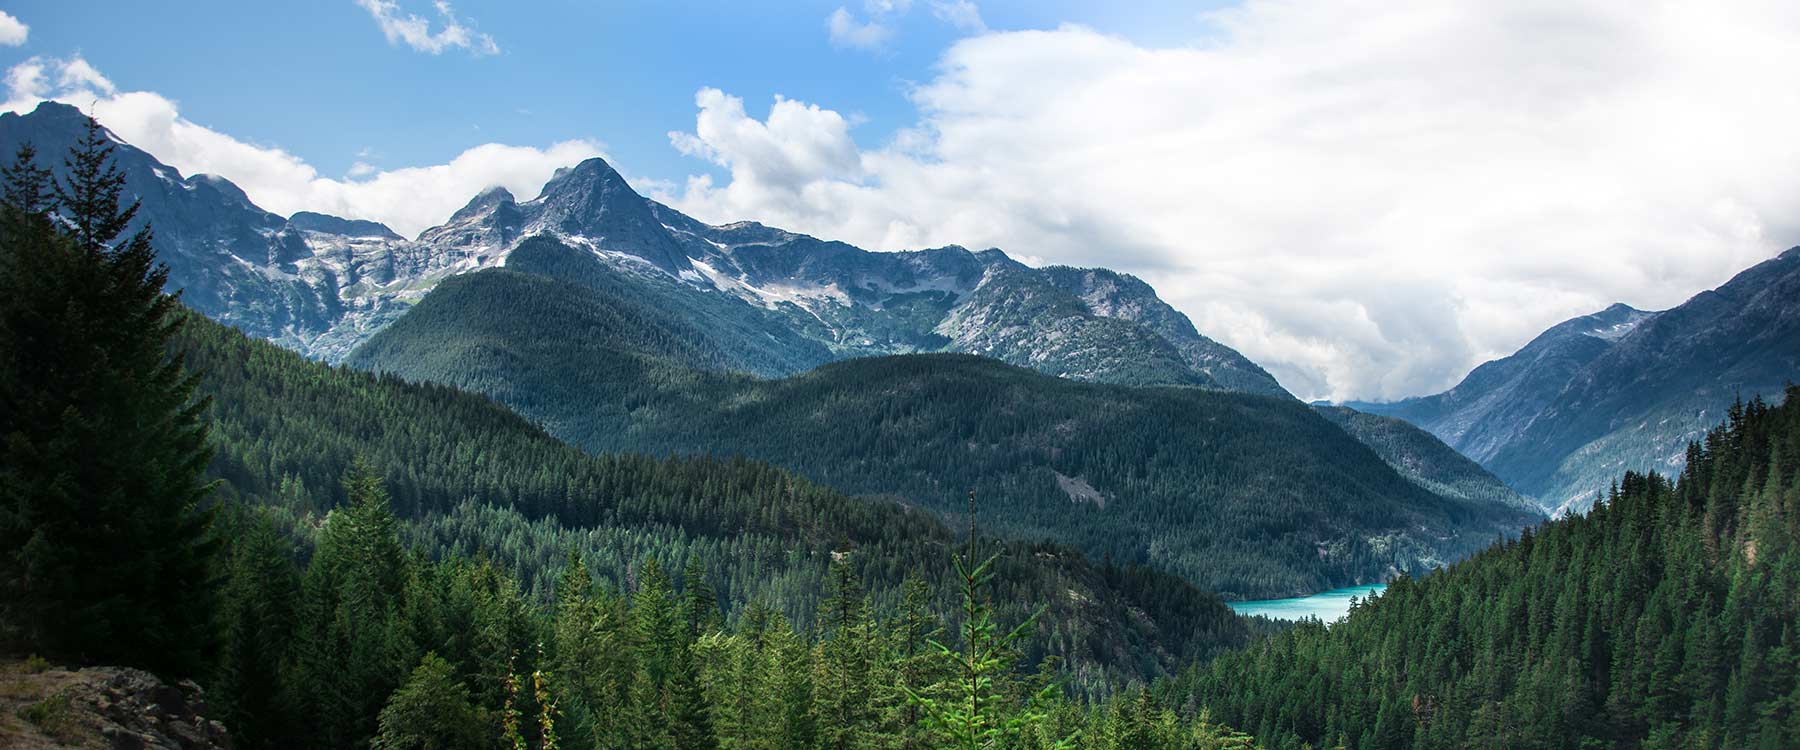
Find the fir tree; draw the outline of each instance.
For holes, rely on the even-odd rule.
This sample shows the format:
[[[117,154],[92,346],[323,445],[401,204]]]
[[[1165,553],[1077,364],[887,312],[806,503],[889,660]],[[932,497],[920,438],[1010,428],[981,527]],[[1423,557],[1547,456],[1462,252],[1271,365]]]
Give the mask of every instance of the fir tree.
[[[866,602],[860,581],[846,559],[831,562],[828,575],[831,586],[830,596],[823,602],[820,615],[826,630],[826,638],[820,646],[820,660],[818,672],[819,728],[822,744],[828,750],[852,750],[866,746],[873,704],[869,679],[872,662],[870,630],[866,618]]]
[[[976,563],[975,492],[969,493],[969,532],[966,553],[955,558],[954,565],[962,593],[961,652],[934,640],[929,643],[942,656],[951,675],[939,689],[940,698],[914,694],[909,696],[922,706],[941,746],[958,750],[989,750],[1041,723],[1047,717],[1042,705],[1058,688],[1052,683],[1022,701],[1005,688],[1019,655],[1017,649],[1036,623],[1036,614],[1009,631],[1000,631],[987,598],[998,554]],[[1067,747],[1073,738],[1057,738],[1052,747]]]
[[[294,631],[295,601],[299,592],[298,578],[281,538],[264,517],[239,517],[228,531],[234,540],[227,551],[225,580],[220,598],[221,651],[209,689],[216,716],[230,727],[234,746],[251,749],[280,746],[297,732],[292,711],[282,692],[286,650]]]
[[[156,263],[148,227],[121,239],[137,208],[121,205],[125,178],[110,161],[111,144],[90,119],[87,136],[69,153],[67,178],[54,186],[57,225],[47,219],[46,176],[23,151],[7,171],[6,220],[0,227],[0,624],[0,637],[10,648],[42,652],[70,662],[137,665],[170,674],[199,674],[212,641],[211,513],[200,505],[212,486],[202,478],[211,455],[202,418],[208,404],[194,395],[199,376],[186,372],[181,355],[169,356],[169,343],[184,321],[174,298],[162,293],[168,269]]]
[[[470,702],[467,687],[457,679],[453,667],[434,653],[427,653],[402,686],[395,691],[378,717],[379,730],[370,745],[375,750],[484,750],[492,746],[478,711]]]
[[[313,733],[317,747],[342,747],[367,743],[375,728],[372,720],[403,674],[411,649],[396,613],[403,598],[406,559],[399,544],[395,522],[388,508],[388,495],[375,467],[359,459],[343,481],[350,500],[345,507],[332,511],[320,532],[315,556],[303,579],[295,671],[301,709],[316,722]]]
[[[35,218],[44,216],[55,208],[55,185],[51,171],[37,164],[37,151],[30,142],[24,142],[17,150],[12,164],[0,169],[0,182],[5,183],[0,194],[0,202],[23,218]]]

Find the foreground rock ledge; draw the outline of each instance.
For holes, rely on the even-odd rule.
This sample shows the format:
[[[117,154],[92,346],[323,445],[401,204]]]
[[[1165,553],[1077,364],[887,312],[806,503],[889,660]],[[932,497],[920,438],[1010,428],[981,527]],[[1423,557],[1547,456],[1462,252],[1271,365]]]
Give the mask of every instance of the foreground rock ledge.
[[[56,667],[32,673],[22,661],[0,662],[0,747],[21,750],[60,748],[230,750],[231,742],[223,724],[207,718],[203,690],[190,680],[171,685],[142,670],[114,667],[91,667],[72,671]]]

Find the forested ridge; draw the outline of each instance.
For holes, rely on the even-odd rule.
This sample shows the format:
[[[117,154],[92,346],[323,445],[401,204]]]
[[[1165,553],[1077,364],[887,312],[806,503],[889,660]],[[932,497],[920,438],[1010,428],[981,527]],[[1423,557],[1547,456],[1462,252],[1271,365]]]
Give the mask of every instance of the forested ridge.
[[[937,517],[886,501],[849,498],[768,465],[741,459],[690,458],[658,459],[626,454],[591,456],[558,442],[516,415],[478,395],[320,364],[192,314],[173,345],[201,373],[216,449],[210,473],[225,481],[221,495],[268,508],[278,526],[304,537],[348,497],[339,480],[359,456],[380,471],[409,542],[435,557],[482,557],[502,563],[534,596],[547,599],[568,548],[578,547],[600,577],[624,586],[628,570],[652,559],[673,571],[697,560],[734,615],[743,604],[759,599],[803,627],[810,626],[832,557],[845,558],[882,612],[898,604],[903,580],[926,572],[945,573],[958,536]],[[1151,677],[1246,638],[1244,626],[1216,599],[1169,575],[1140,568],[1092,566],[1080,553],[1049,543],[1009,544],[993,586],[1004,617],[1023,618],[1036,603],[1049,605],[1044,636],[1031,639],[1033,653],[1061,655],[1096,688],[1125,677]],[[933,603],[951,604],[947,579],[934,573]]]
[[[1296,400],[1186,388],[1139,388],[1072,381],[969,355],[917,355],[853,359],[773,381],[714,370],[721,358],[702,334],[676,335],[687,324],[634,296],[619,272],[547,239],[522,244],[505,268],[449,279],[348,359],[353,366],[474,390],[501,400],[559,437],[593,452],[745,456],[771,462],[845,492],[893,497],[935,511],[956,513],[964,489],[979,491],[989,527],[1012,538],[1053,539],[1102,558],[1154,566],[1229,596],[1249,598],[1305,594],[1453,561],[1541,517],[1491,494],[1436,495],[1395,473],[1380,457]]]
[[[1495,504],[1515,506],[1535,512],[1540,510],[1539,506],[1515,492],[1497,477],[1423,430],[1399,418],[1361,412],[1347,407],[1314,405],[1314,410],[1368,446],[1404,477],[1440,495]]]
[[[1248,729],[1271,748],[1328,747],[1365,748],[1789,748],[1800,746],[1800,431],[1800,390],[1790,386],[1780,407],[1756,401],[1732,407],[1726,423],[1687,450],[1687,466],[1676,481],[1628,472],[1588,515],[1560,519],[1435,574],[1393,581],[1384,594],[1334,626],[1307,624],[1215,660],[1166,687],[1175,705],[1210,705],[1225,722]]]
[[[1009,748],[1249,748],[1250,739],[1202,715],[1184,716],[1157,706],[1136,679],[1199,660],[1248,638],[1247,626],[1216,600],[1165,573],[1090,566],[1075,552],[1045,544],[1005,544],[961,611],[951,561],[963,541],[934,517],[888,503],[850,499],[754,461],[587,456],[479,396],[319,364],[191,315],[172,347],[203,371],[218,452],[212,465],[232,516],[220,607],[222,659],[212,680],[222,711],[247,747],[489,747],[494,742],[581,748],[936,748],[952,743],[957,726]],[[963,691],[957,660],[932,644],[988,643],[980,684]],[[986,712],[959,724],[953,710],[971,690]],[[969,622],[1005,623],[971,635]]]

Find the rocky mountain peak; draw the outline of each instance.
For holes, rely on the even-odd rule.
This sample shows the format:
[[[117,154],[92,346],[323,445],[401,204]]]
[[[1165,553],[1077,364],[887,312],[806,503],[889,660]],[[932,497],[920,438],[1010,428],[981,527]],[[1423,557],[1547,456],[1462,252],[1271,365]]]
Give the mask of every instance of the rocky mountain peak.
[[[533,229],[551,231],[565,236],[582,238],[602,249],[635,256],[671,273],[677,273],[690,267],[688,258],[652,209],[650,202],[634,191],[618,172],[600,158],[595,156],[571,168],[559,170],[545,186],[539,198],[529,204],[537,216],[527,234]]]
[[[358,238],[377,238],[398,241],[404,239],[384,224],[374,221],[349,219],[308,211],[300,211],[289,217],[289,226],[295,229]]]
[[[505,187],[493,186],[482,191],[449,218],[447,224],[459,224],[468,222],[489,213],[499,206],[516,203],[514,196]]]

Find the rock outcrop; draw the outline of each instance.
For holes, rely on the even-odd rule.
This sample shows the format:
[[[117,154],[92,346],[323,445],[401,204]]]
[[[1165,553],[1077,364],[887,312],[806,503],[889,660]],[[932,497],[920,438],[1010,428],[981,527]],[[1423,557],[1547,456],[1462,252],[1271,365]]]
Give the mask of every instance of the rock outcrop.
[[[35,671],[18,662],[0,667],[0,747],[27,750],[55,748],[106,748],[110,750],[227,750],[232,746],[225,726],[207,717],[203,689],[188,679],[170,685],[144,670],[115,667],[92,667],[75,670],[52,668]]]

